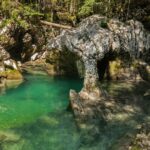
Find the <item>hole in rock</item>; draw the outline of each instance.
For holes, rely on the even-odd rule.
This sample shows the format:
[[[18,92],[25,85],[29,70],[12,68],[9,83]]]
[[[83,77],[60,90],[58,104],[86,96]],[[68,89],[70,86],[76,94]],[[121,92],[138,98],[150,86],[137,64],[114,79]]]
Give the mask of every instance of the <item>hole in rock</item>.
[[[56,50],[55,51],[51,51],[47,56],[46,63],[48,64],[50,73],[51,75],[51,72],[57,75],[62,75],[74,77],[79,77],[83,75],[83,65],[80,59],[80,58],[77,57],[76,54],[73,53],[67,50],[60,51]]]
[[[102,59],[97,61],[97,68],[98,76],[100,81],[106,79],[107,80],[111,80],[110,67],[109,65],[110,61],[114,60],[116,58],[116,54],[112,52],[110,52],[106,54],[105,55]]]

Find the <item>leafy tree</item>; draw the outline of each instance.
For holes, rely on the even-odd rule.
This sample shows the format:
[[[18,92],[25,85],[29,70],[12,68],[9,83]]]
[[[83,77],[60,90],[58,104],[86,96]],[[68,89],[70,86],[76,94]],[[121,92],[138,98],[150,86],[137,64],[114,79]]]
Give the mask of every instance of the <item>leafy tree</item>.
[[[19,2],[16,0],[17,1],[11,0],[3,0],[5,1],[1,1],[0,6],[0,15],[4,18],[5,18],[2,25],[6,25],[8,23],[14,23],[24,28],[28,28],[29,27],[29,23],[34,21],[37,17],[42,16],[42,14],[34,9],[33,10],[32,5],[23,4]]]

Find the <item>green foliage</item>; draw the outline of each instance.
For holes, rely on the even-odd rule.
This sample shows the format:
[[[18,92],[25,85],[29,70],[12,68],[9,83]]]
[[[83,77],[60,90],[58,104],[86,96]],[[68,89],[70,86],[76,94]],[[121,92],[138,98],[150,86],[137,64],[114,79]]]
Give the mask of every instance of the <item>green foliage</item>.
[[[24,28],[28,28],[29,27],[29,23],[34,21],[36,17],[41,16],[43,15],[41,13],[37,11],[32,8],[32,5],[28,5],[24,4],[18,2],[18,3],[12,0],[5,0],[0,3],[0,14],[5,18],[2,24],[2,26],[3,26],[10,23],[14,23]]]
[[[118,0],[82,0],[83,2],[84,3],[80,3],[80,6],[78,14],[79,16],[84,17],[88,16],[92,14],[100,14],[106,16],[110,18],[114,17],[116,18],[120,18],[127,19],[129,16],[129,11],[131,4],[131,2],[134,0],[120,0],[122,1]]]
[[[129,3],[128,1],[130,0],[121,0],[123,1],[117,0],[108,0],[110,1],[106,0],[84,0],[80,7],[78,14],[80,16],[87,16],[91,14],[97,13],[98,14],[105,15],[109,17],[112,17],[112,13],[114,16],[114,14],[121,15],[118,13],[122,13]]]
[[[92,14],[99,14],[105,16],[109,18],[117,18],[123,20],[123,21],[134,17],[144,22],[144,23],[147,22],[146,25],[149,29],[150,20],[148,7],[150,4],[149,2],[147,7],[147,1],[145,0],[140,1],[132,0],[0,0],[0,17],[8,19],[9,20],[3,23],[14,22],[27,29],[31,21],[36,23],[37,18],[40,18],[45,19],[51,21],[58,22],[73,23],[80,19],[88,16]],[[65,14],[70,14],[71,17],[66,17]],[[146,17],[142,17],[144,13]],[[137,7],[140,7],[138,8],[139,12],[137,11]]]
[[[88,16],[89,14],[93,13],[93,6],[95,2],[95,0],[85,0],[84,3],[79,10],[79,11],[78,15],[81,16]]]

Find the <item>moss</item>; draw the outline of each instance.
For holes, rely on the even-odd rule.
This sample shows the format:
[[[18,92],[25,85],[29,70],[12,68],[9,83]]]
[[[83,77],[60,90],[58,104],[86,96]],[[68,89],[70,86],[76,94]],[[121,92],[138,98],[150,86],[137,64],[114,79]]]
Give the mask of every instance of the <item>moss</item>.
[[[136,61],[128,62],[127,63],[123,60],[119,58],[116,58],[118,59],[109,62],[109,71],[111,79],[116,80],[116,79],[118,80],[122,79],[121,80],[129,79],[130,80],[139,80],[142,78],[138,75],[140,75],[138,69],[138,63]]]
[[[63,12],[58,12],[57,15],[59,20],[65,21],[71,23],[75,21],[77,20],[75,19],[77,19],[75,15],[71,15],[69,12],[65,12],[61,13]]]
[[[23,77],[21,73],[17,70],[9,70],[11,69],[7,70],[2,72],[0,72],[0,77],[3,77],[9,80],[18,80],[23,79]]]
[[[109,64],[109,71],[112,79],[116,78],[120,75],[121,71],[121,67],[122,69],[121,65],[121,61],[118,59],[114,60],[116,61],[111,61]]]
[[[82,17],[83,16],[87,16],[91,14],[92,12],[93,14],[93,6],[95,2],[95,0],[85,0],[84,3],[80,9],[78,15]]]
[[[102,28],[108,28],[107,22],[103,21],[102,21],[100,25]]]
[[[130,149],[132,150],[143,150],[137,146],[135,146]]]
[[[1,43],[7,41],[8,41],[8,37],[5,35],[0,35],[0,41]]]

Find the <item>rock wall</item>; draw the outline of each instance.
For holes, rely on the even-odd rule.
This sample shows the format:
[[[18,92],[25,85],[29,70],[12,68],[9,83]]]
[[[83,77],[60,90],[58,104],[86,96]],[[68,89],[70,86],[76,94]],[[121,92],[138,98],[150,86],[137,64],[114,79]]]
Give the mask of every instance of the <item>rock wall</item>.
[[[45,51],[44,46],[46,43],[46,35],[45,29],[41,27],[39,27],[38,23],[37,26],[31,25],[30,26],[30,27],[26,29],[16,24],[10,24],[12,23],[8,24],[3,27],[1,27],[0,34],[0,44],[2,48],[10,54],[11,58],[17,61],[24,62],[31,60],[31,59],[34,60],[40,57],[44,53],[41,51]],[[0,23],[4,22],[4,20],[3,19]],[[37,53],[36,55],[34,54]]]
[[[46,36],[46,32],[44,27],[41,28],[40,29],[38,23],[37,26],[30,24],[29,28],[26,29],[18,25],[19,24],[8,23],[5,25],[3,25],[3,22],[5,22],[4,18],[1,18],[0,23],[0,65],[1,69],[0,73],[0,77],[12,80],[21,79],[23,78],[22,73],[22,64],[26,62],[27,61],[34,61],[40,58],[43,58],[45,54],[45,50]]]

